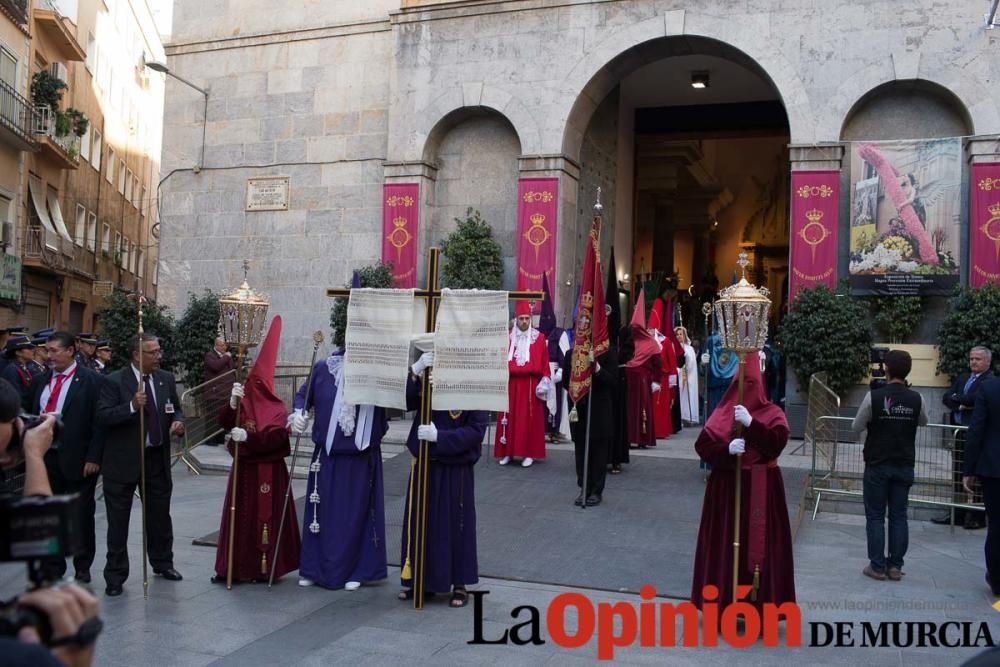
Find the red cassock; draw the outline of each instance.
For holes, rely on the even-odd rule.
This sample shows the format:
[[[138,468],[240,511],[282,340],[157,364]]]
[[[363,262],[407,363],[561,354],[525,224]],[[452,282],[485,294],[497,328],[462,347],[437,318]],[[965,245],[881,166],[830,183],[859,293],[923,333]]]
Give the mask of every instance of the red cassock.
[[[551,376],[546,338],[532,328],[530,332],[534,339],[530,344],[528,360],[522,367],[515,356],[509,360],[509,412],[498,414],[494,453],[496,458],[507,456],[545,459],[545,403],[536,396],[536,389],[541,378]]]
[[[661,364],[661,375],[659,381],[662,390],[653,395],[654,410],[655,414],[654,422],[655,436],[661,439],[669,438],[673,434],[672,409],[672,404],[674,397],[674,391],[670,386],[670,374],[676,375],[676,360],[672,344],[668,338],[661,341],[662,349],[660,354]]]
[[[648,358],[639,366],[625,367],[627,386],[627,432],[629,444],[641,447],[655,446],[656,415],[655,410],[655,395],[651,391],[652,382],[660,382],[662,378],[661,363],[661,356],[657,354]]]
[[[237,476],[236,529],[235,533],[233,579],[237,581],[267,580],[273,560],[277,557],[276,578],[298,569],[301,544],[294,502],[290,500],[281,541],[277,535],[284,499],[289,485],[289,475],[285,460],[290,454],[288,431],[284,428],[271,427],[262,432],[252,431],[250,423],[241,417],[241,427],[248,431],[247,441],[241,444]],[[232,486],[231,475],[227,488],[220,530],[215,570],[220,577],[226,577],[227,571],[228,543]],[[235,425],[235,412],[226,404],[220,416],[220,424],[227,430]],[[229,451],[233,452],[233,443],[228,443]]]
[[[755,569],[759,568],[759,586],[756,604],[795,602],[795,590],[791,533],[782,475],[776,460],[788,442],[789,430],[785,415],[779,407],[766,400],[756,352],[751,353],[746,362],[744,405],[751,414],[752,422],[744,431],[746,450],[742,461],[740,558],[739,585],[752,585]],[[720,606],[732,601],[733,530],[736,456],[729,454],[737,395],[737,379],[735,378],[723,398],[715,409],[695,443],[696,452],[713,467],[706,487],[694,566],[691,601],[701,608],[703,586],[710,584],[718,586]]]

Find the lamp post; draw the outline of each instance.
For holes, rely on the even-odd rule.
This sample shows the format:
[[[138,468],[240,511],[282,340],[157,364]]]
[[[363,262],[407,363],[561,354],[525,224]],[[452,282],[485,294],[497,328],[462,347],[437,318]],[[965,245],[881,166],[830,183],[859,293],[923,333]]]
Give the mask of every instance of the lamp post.
[[[192,170],[198,174],[204,165],[205,141],[207,122],[207,117],[208,91],[196,85],[184,78],[174,73],[168,68],[166,64],[158,61],[147,61],[143,60],[144,66],[154,71],[162,73],[175,79],[195,90],[202,94],[204,98],[202,132],[202,136],[199,163]]]
[[[246,275],[249,268],[249,261],[243,260],[244,279],[240,287],[219,299],[220,314],[219,331],[227,345],[236,346],[236,381],[243,382],[243,366],[247,350],[260,343],[264,332],[269,302],[265,296],[256,292],[249,286]],[[226,587],[231,591],[233,572],[233,552],[234,546],[237,492],[237,480],[240,443],[234,443],[230,497]],[[241,403],[237,403],[235,425],[240,428],[240,411]]]
[[[755,287],[746,280],[745,270],[748,263],[747,253],[740,253],[738,263],[744,274],[739,282],[720,291],[714,306],[717,327],[724,347],[736,352],[739,360],[738,375],[738,403],[743,404],[746,355],[751,352],[759,352],[765,344],[768,330],[768,314],[771,303],[768,289]],[[733,603],[737,601],[740,561],[741,491],[742,455],[737,454],[735,469],[733,564]],[[755,600],[760,567],[755,564],[754,581],[751,600]],[[742,437],[743,425],[736,422],[734,437]]]

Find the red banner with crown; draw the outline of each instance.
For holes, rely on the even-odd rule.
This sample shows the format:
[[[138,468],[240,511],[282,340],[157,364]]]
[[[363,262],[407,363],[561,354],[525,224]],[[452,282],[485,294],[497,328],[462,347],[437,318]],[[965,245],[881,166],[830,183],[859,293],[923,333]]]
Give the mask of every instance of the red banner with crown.
[[[790,300],[794,300],[797,290],[823,284],[835,290],[837,278],[838,216],[839,208],[839,171],[794,171],[791,176],[791,223]]]
[[[970,245],[970,269],[969,282],[972,287],[980,287],[991,282],[1000,285],[1000,163],[978,163],[972,165],[971,172]]]
[[[416,283],[417,236],[419,210],[419,183],[393,183],[384,185],[383,200],[383,226],[382,261],[391,265],[395,288],[413,288]]]
[[[517,249],[517,289],[542,291],[543,277],[545,273],[555,276],[556,240],[556,227],[558,208],[558,178],[525,178],[519,180],[518,188]]]

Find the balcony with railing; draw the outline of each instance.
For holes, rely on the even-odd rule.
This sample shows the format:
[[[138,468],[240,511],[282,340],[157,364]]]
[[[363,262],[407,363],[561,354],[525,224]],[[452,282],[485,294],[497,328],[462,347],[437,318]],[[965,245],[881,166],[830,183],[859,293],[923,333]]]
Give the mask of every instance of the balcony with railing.
[[[76,28],[67,18],[63,17],[52,3],[48,0],[35,0],[34,21],[36,27],[47,43],[57,49],[60,56],[59,60],[84,62],[86,58],[86,53],[76,38]]]
[[[0,0],[0,13],[6,14],[19,26],[27,26],[28,20],[28,0]]]
[[[69,257],[63,251],[66,240],[61,238],[58,234],[40,225],[28,225],[23,235],[22,262],[25,267],[40,267],[53,271],[64,272],[68,270],[68,264],[73,258],[72,253]]]
[[[42,156],[48,158],[63,169],[77,169],[79,160],[80,138],[71,133],[61,136],[57,135],[56,128],[56,115],[48,105],[35,106],[35,113],[32,118],[33,124],[33,133],[40,146]]]
[[[38,151],[38,146],[33,135],[35,108],[30,101],[23,97],[9,84],[0,78],[0,141],[10,144],[19,150],[26,151]]]

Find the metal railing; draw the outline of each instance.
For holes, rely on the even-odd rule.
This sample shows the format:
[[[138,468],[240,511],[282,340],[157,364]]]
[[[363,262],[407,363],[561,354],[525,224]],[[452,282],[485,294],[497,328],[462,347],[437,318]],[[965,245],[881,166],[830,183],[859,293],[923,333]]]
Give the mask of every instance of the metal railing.
[[[814,498],[813,519],[818,512],[821,500],[825,496],[862,499],[865,463],[863,457],[864,446],[851,430],[853,418],[837,415],[829,396],[829,388],[814,376],[810,386],[810,413],[806,428],[805,441],[812,451],[812,462],[810,476],[810,490]],[[961,486],[961,475],[966,427],[941,424],[930,424],[918,428],[915,445],[914,483],[909,492],[909,504],[946,509],[984,509],[979,493],[971,499]]]
[[[56,128],[56,115],[49,105],[36,105],[35,113],[32,117],[32,132],[37,135],[47,136],[51,140],[73,161],[79,161],[80,138],[71,132],[61,136],[57,135]]]
[[[24,235],[22,255],[24,259],[33,259],[41,261],[52,269],[63,271],[67,270],[67,255],[62,250],[66,241],[54,233],[41,226],[32,225],[27,227]],[[72,258],[72,250],[69,257]]]
[[[0,80],[0,124],[29,144],[34,144],[35,140],[33,133],[37,111],[30,101],[22,96],[6,81]]]

